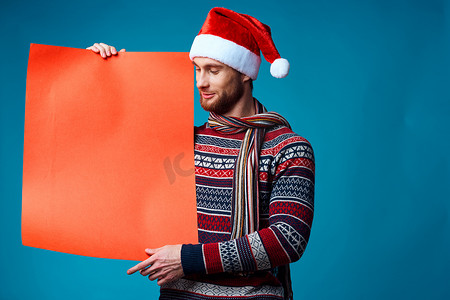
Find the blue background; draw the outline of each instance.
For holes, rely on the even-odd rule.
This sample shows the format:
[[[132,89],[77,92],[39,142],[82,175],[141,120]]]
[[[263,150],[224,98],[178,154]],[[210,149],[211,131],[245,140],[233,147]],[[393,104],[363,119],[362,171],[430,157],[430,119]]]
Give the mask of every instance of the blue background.
[[[134,262],[83,257],[21,246],[20,228],[22,164],[26,74],[29,44],[34,43],[84,48],[98,41],[115,45],[128,51],[188,51],[210,8],[214,6],[223,6],[252,15],[271,26],[278,50],[291,62],[291,73],[285,80],[270,77],[268,63],[262,64],[254,93],[268,108],[284,115],[298,133],[310,140],[316,154],[316,209],[310,242],[303,257],[292,266],[295,299],[450,299],[450,159],[450,102],[449,91],[450,1],[415,1],[383,0],[361,1],[286,1],[276,4],[272,1],[198,1],[194,2],[110,1],[2,1],[0,8],[0,138],[0,239],[0,299],[102,299],[157,299],[158,285],[139,275],[127,276],[125,272]],[[207,116],[198,105],[196,96],[195,124],[202,124]]]

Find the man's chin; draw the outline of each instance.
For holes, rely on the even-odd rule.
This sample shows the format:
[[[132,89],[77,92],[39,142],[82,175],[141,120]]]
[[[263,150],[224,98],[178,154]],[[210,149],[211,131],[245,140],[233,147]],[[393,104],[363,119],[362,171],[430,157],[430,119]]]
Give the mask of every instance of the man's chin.
[[[205,111],[212,112],[214,112],[215,108],[214,110],[215,107],[213,99],[214,97],[210,99],[206,99],[201,96],[200,97],[200,103],[202,107]]]
[[[212,106],[207,104],[206,102],[201,100],[200,105],[201,103],[201,106],[205,111],[210,112],[215,112],[212,110],[214,110]]]

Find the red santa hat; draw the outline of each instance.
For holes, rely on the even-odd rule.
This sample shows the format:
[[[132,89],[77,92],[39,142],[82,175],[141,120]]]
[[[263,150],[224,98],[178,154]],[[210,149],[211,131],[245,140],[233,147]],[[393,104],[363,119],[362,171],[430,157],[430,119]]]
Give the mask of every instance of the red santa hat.
[[[253,17],[243,14],[237,13],[228,9],[215,7],[210,11],[201,30],[194,40],[190,52],[190,59],[192,60],[196,57],[207,57],[219,61],[248,76],[254,80],[257,78],[258,73],[261,62],[260,51],[262,52],[265,58],[271,65],[270,71],[272,75],[277,78],[282,78],[287,76],[289,71],[289,64],[287,60],[282,58],[278,52],[272,39],[270,27],[262,23]]]

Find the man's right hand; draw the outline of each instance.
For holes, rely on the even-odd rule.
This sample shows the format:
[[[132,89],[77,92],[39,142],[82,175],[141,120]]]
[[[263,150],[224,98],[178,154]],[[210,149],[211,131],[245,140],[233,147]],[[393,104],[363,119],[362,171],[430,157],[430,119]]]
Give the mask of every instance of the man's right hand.
[[[117,55],[118,53],[115,47],[102,43],[96,43],[92,46],[85,48],[99,54],[104,58],[110,57],[112,55]],[[123,52],[127,51],[124,49],[122,49],[118,52]]]

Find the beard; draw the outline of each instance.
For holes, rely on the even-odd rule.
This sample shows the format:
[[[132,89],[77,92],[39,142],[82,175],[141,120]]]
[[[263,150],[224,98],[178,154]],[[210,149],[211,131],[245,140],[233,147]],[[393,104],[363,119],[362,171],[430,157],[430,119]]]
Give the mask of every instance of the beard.
[[[213,101],[204,99],[200,92],[200,103],[203,109],[209,112],[212,112],[219,115],[222,115],[230,111],[234,106],[240,99],[244,93],[244,83],[238,80],[236,80],[232,83],[232,87],[230,91],[223,90],[221,94],[216,94],[217,98]]]

